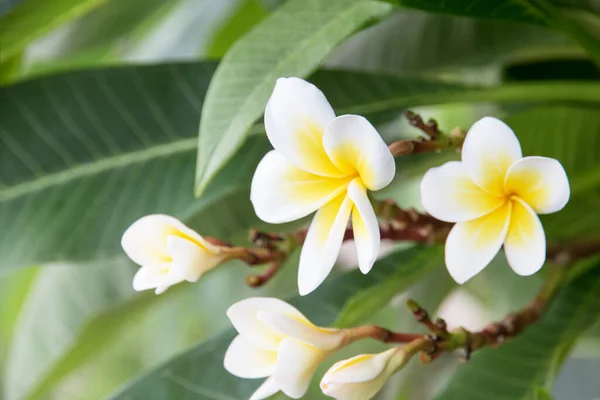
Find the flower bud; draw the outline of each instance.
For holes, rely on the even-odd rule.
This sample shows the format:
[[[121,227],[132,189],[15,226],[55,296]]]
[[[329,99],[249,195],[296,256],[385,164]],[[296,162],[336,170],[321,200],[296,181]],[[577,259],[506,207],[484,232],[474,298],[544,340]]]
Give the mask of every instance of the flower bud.
[[[405,365],[408,360],[402,347],[397,347],[378,354],[364,354],[345,360],[338,362],[332,366],[324,376],[320,384],[323,393],[338,400],[367,400],[372,398],[379,392],[391,375]]]
[[[123,234],[121,244],[126,254],[137,264],[141,266],[133,280],[133,288],[138,291],[150,289],[155,289],[156,294],[161,294],[170,286],[183,281],[196,282],[203,273],[213,268],[228,258],[222,252],[220,247],[207,242],[204,238],[175,218],[164,215],[148,215],[134,222]]]

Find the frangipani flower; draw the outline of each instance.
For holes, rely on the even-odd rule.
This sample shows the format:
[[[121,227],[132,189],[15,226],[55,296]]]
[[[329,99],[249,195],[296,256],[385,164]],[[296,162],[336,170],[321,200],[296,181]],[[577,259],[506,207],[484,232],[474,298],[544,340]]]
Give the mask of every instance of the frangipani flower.
[[[351,217],[361,272],[366,273],[371,269],[378,254],[380,239],[378,222],[366,190],[378,190],[388,185],[394,177],[395,169],[393,156],[375,129],[365,118],[355,115],[345,115],[337,117],[323,93],[313,85],[299,78],[279,78],[265,110],[265,126],[267,135],[275,150],[267,153],[258,166],[253,178],[250,197],[258,217],[268,223],[283,223],[299,219],[317,211],[309,228],[300,259],[298,281],[300,295],[305,295],[317,288],[330,272],[337,258],[348,222]]]
[[[197,233],[175,218],[165,215],[148,215],[134,222],[123,234],[121,244],[126,254],[141,267],[133,278],[133,288],[138,291],[156,288],[156,294],[161,294],[171,286],[185,280],[191,282],[197,281],[203,273],[211,269],[225,260],[227,256],[221,253],[221,248],[206,241]]]
[[[421,184],[421,200],[426,211],[436,218],[448,222],[456,222],[447,239],[445,251],[446,264],[450,274],[457,282],[462,284],[481,271],[494,257],[503,244],[509,265],[518,275],[530,275],[538,271],[545,262],[546,252],[545,233],[537,214],[546,214],[558,211],[568,203],[570,192],[568,179],[562,166],[557,160],[543,157],[523,157],[519,141],[509,127],[498,119],[487,117],[475,123],[469,131],[463,145],[461,162],[449,162],[426,173]]]
[[[408,361],[405,353],[401,347],[397,347],[378,354],[367,354],[361,355],[345,360],[338,362],[332,366],[324,376],[320,384],[323,393],[338,400],[367,400],[372,398],[379,392],[391,375],[401,368]]]
[[[259,400],[270,396],[279,391],[283,391],[288,397],[299,398],[304,395],[317,367],[328,355],[342,345],[344,336],[341,330],[321,328],[314,325],[296,309],[283,301],[273,298],[249,298],[232,305],[226,313],[239,334],[233,341],[227,350],[224,361],[225,368],[232,374],[242,378],[257,378],[268,377],[252,396],[250,400]]]

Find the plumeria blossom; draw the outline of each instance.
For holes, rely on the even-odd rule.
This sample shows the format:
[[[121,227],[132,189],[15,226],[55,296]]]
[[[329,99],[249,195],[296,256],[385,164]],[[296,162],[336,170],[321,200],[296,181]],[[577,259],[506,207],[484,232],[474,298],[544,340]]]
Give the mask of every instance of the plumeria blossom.
[[[372,398],[379,392],[391,375],[401,368],[408,361],[405,353],[401,347],[397,347],[378,354],[367,354],[361,355],[345,360],[338,362],[332,366],[324,376],[320,384],[323,393],[338,400],[367,400]]]
[[[141,267],[135,275],[133,281],[133,286],[136,291],[155,289],[156,294],[161,294],[171,286],[183,281],[196,282],[202,274],[224,261],[228,257],[221,253],[221,248],[206,241],[197,233],[175,218],[165,215],[148,215],[134,222],[123,234],[121,244],[126,254]]]
[[[443,221],[456,223],[447,238],[445,252],[446,264],[450,274],[457,282],[462,284],[481,271],[494,257],[503,244],[509,265],[518,275],[530,275],[538,271],[545,262],[546,252],[545,233],[537,214],[553,213],[563,208],[569,200],[570,190],[567,175],[558,160],[542,157],[523,157],[519,141],[511,129],[499,119],[487,117],[476,122],[468,132],[463,146],[461,162],[449,162],[426,173],[421,184],[421,200],[424,207],[432,216]]]
[[[343,331],[318,327],[313,324],[296,309],[285,302],[274,298],[249,298],[232,305],[226,313],[239,334],[233,341],[227,350],[224,361],[225,368],[232,374],[242,378],[267,378],[252,396],[251,400],[263,399],[281,391],[291,398],[300,398],[305,394],[316,369],[327,356],[342,345],[344,337]]]
[[[265,130],[274,150],[266,154],[258,166],[253,178],[250,197],[258,217],[268,223],[283,223],[299,219],[317,211],[309,228],[300,258],[298,281],[300,295],[305,295],[317,288],[330,272],[337,258],[350,217],[357,249],[360,270],[365,274],[371,269],[378,254],[380,242],[380,234],[377,218],[367,195],[367,190],[378,190],[388,185],[394,177],[395,169],[393,156],[374,127],[363,117],[355,115],[345,115],[337,117],[323,93],[313,85],[299,78],[279,78],[265,110]]]

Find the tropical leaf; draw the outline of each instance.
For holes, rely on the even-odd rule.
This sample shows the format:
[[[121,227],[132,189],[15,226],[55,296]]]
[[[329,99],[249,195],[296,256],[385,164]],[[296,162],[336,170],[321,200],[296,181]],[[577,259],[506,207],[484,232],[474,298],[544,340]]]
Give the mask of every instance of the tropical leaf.
[[[544,27],[510,21],[494,21],[466,18],[443,14],[435,14],[409,9],[396,9],[393,14],[379,23],[362,31],[345,41],[330,54],[323,64],[328,68],[348,68],[395,74],[406,71],[418,73],[433,73],[441,70],[448,71],[453,68],[485,65],[491,68],[498,68],[507,63],[511,63],[522,58],[528,60],[534,53],[538,58],[564,56],[571,56],[578,53],[578,47],[572,44],[567,38]],[[470,73],[468,79],[489,79],[489,74],[474,74]],[[552,74],[553,69],[546,69],[540,73]],[[402,38],[402,45],[398,45],[398,38]]]
[[[235,44],[226,55],[216,72],[209,88],[200,126],[197,170],[196,175],[196,195],[200,195],[215,175],[235,153],[246,137],[249,129],[261,114],[277,78],[284,76],[306,76],[317,68],[320,61],[342,40],[370,21],[380,18],[392,10],[390,5],[369,0],[290,0],[276,10]]]
[[[0,49],[0,62],[10,59],[26,47],[28,43],[56,27],[66,22],[84,14],[109,0],[57,0],[49,2],[45,0],[28,0],[22,2],[0,17]]]
[[[549,373],[555,373],[557,356],[566,348],[570,347],[573,343],[594,321],[590,316],[600,314],[600,298],[597,294],[600,289],[600,264],[594,269],[562,288],[549,309],[540,322],[530,327],[518,337],[496,349],[485,349],[475,354],[470,362],[460,367],[447,388],[436,400],[505,399],[530,399],[534,391],[540,386],[544,386]]]
[[[234,329],[230,329],[211,340],[191,349],[131,383],[115,396],[116,399],[126,399],[137,398],[150,399],[175,398],[184,400],[202,398],[236,399],[247,398],[258,385],[257,381],[243,380],[230,375],[222,368],[225,351],[235,334]],[[341,307],[356,291],[382,281],[392,274],[406,273],[406,280],[411,281],[412,275],[421,271],[407,262],[423,251],[429,252],[429,250],[417,247],[387,257],[377,262],[372,272],[365,276],[358,271],[340,274],[329,279],[314,293],[309,296],[293,298],[289,301],[310,318],[314,323],[325,326],[331,324]],[[407,286],[401,286],[400,291]]]

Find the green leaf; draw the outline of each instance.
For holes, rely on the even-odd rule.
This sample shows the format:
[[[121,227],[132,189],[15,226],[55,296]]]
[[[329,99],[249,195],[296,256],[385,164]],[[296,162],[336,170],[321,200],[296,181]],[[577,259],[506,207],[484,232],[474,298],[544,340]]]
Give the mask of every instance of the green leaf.
[[[488,400],[503,399],[530,399],[535,389],[545,384],[546,375],[553,367],[555,357],[562,349],[575,341],[593,322],[590,316],[600,314],[600,298],[598,294],[600,287],[600,264],[595,269],[573,281],[560,290],[556,298],[540,322],[530,327],[518,337],[496,349],[488,348],[476,353],[470,362],[460,367],[443,393],[438,396],[435,400],[459,400],[481,399],[482,393]]]
[[[196,177],[196,195],[203,193],[208,183],[235,153],[244,140],[250,127],[262,113],[277,78],[284,76],[306,76],[314,70],[322,59],[342,40],[370,21],[380,18],[392,10],[389,5],[369,0],[290,0],[276,10],[235,44],[226,55],[216,72],[208,91],[200,124],[198,158]]]
[[[236,40],[245,34],[253,27],[264,19],[269,14],[259,0],[242,0],[238,7],[234,10],[232,14],[218,29],[213,35],[212,42],[207,51],[207,57],[214,59],[219,59],[223,57]]]
[[[542,221],[551,239],[556,241],[571,238],[576,235],[596,231],[600,220],[596,216],[597,205],[600,200],[600,155],[596,150],[600,144],[600,111],[596,108],[568,106],[547,106],[514,114],[505,119],[518,136],[522,146],[524,155],[536,155],[550,157],[559,160],[565,169],[569,178],[571,187],[571,199],[565,208],[557,213],[541,216]]]
[[[196,143],[194,136],[204,93],[216,64],[197,63],[139,68],[135,67],[74,73],[36,80],[1,89],[0,107],[4,111],[0,126],[0,221],[5,228],[14,230],[15,234],[0,242],[0,265],[5,268],[51,261],[88,261],[121,256],[120,236],[129,224],[141,216],[152,213],[166,213],[187,220],[206,210],[213,204],[231,198],[229,206],[237,205],[236,212],[225,221],[202,221],[206,233],[228,234],[227,230],[240,228],[244,222],[254,221],[249,203],[244,209],[240,193],[232,189],[247,188],[252,171],[259,159],[267,150],[266,140],[257,137],[246,144],[244,156],[231,168],[222,172],[225,181],[215,181],[209,198],[197,201],[186,187],[193,186],[193,168]],[[237,226],[229,220],[239,216]]]
[[[445,13],[470,17],[513,20],[548,25],[561,31],[575,40],[590,53],[591,58],[600,66],[600,40],[596,38],[582,25],[580,20],[574,19],[562,9],[565,5],[563,1],[540,0],[500,0],[490,3],[477,0],[453,0],[449,1],[411,0],[390,0],[388,1],[404,6],[439,13]]]
[[[0,18],[0,58],[0,63],[13,57],[26,47],[30,42],[56,27],[88,12],[109,0],[55,0],[51,2],[44,0],[25,0]]]
[[[206,398],[233,399],[248,398],[258,384],[257,380],[251,381],[237,378],[227,373],[222,366],[225,351],[235,334],[234,329],[230,329],[215,338],[188,351],[132,382],[116,395],[116,399],[140,398],[149,399],[173,398],[182,399]],[[378,262],[368,275],[364,275],[358,271],[340,274],[329,279],[314,293],[309,296],[293,298],[289,301],[315,323],[322,326],[332,323],[337,313],[344,304],[356,291],[382,281],[392,274],[406,271],[406,278],[410,280],[411,275],[419,272],[407,262],[424,250],[420,246],[390,256]]]
[[[360,291],[354,295],[347,301],[334,322],[333,326],[341,328],[351,327],[356,325],[373,315],[387,305],[393,297],[434,269],[443,264],[443,251],[439,248],[434,248],[429,251],[418,254],[408,261],[403,267],[398,269],[381,282],[366,288]]]
[[[553,57],[562,55],[571,57],[578,52],[578,48],[564,37],[544,27],[510,21],[495,21],[465,18],[444,14],[435,14],[409,9],[397,9],[392,15],[376,25],[362,31],[345,41],[332,52],[325,62],[327,68],[347,68],[396,74],[400,72],[409,71],[421,74],[425,72],[449,71],[454,67],[484,65],[488,68],[522,59]],[[470,74],[469,79],[477,78],[482,79],[489,78],[489,73]],[[398,38],[402,38],[402,46],[398,45]],[[543,70],[547,74],[553,70]]]

